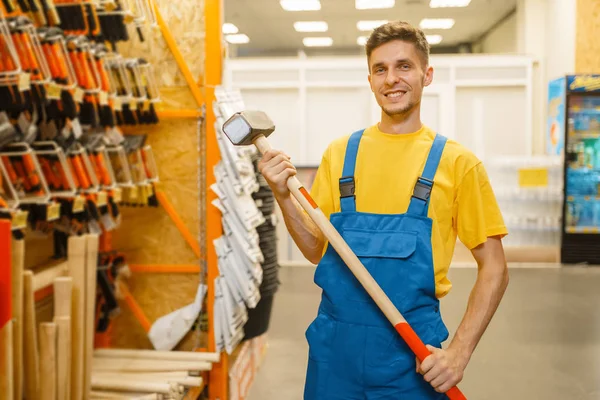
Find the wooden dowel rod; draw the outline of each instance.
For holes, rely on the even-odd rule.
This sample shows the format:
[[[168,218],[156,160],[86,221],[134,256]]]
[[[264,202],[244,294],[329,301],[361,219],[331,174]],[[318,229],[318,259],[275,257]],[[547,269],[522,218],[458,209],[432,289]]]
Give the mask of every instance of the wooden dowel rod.
[[[0,328],[0,399],[14,399],[14,387],[13,364],[13,325],[11,319]]]
[[[14,387],[14,400],[23,400],[23,368],[24,364],[23,359],[23,319],[24,315],[23,310],[23,282],[24,260],[24,240],[12,239],[12,291],[13,299],[12,303],[13,309],[13,365]]]
[[[167,351],[124,349],[97,349],[94,353],[94,358],[102,358],[106,357],[115,358],[141,359],[158,360],[185,361],[200,361],[217,363],[220,359],[220,355],[217,353],[191,352],[177,351]]]
[[[24,358],[24,389],[26,400],[37,400],[39,380],[39,360],[36,316],[33,283],[33,272],[27,269],[23,274],[24,302],[24,316],[23,320],[24,340],[23,346]]]
[[[57,326],[57,400],[71,400],[71,316],[56,316],[55,314],[54,321]]]
[[[45,288],[53,284],[53,283],[56,278],[64,276],[68,274],[68,262],[63,262],[59,264],[46,269],[38,273],[34,274],[33,282],[34,292]]]
[[[85,277],[85,238],[81,237],[71,236],[68,240],[68,258],[69,274],[72,278],[72,284],[71,343],[71,399],[76,400],[83,399],[84,369],[84,355],[85,334],[84,330],[85,322],[85,290],[86,286]]]
[[[150,372],[173,371],[206,371],[211,370],[213,364],[205,362],[172,361],[152,360],[135,360],[115,358],[94,358],[93,363],[93,371],[133,372]]]
[[[97,284],[97,262],[99,246],[99,236],[94,234],[85,234],[86,244],[86,274],[85,279],[86,283],[85,294],[85,319],[84,366],[84,398],[89,398],[91,391],[92,369],[92,363],[94,347],[95,327],[95,319]]]
[[[165,383],[160,383],[144,381],[137,381],[120,378],[110,378],[94,375],[91,384],[93,389],[127,391],[131,392],[152,393],[157,393],[170,394],[172,390],[172,385]]]
[[[71,317],[73,283],[73,279],[70,277],[56,277],[53,283],[54,289],[54,317]]]
[[[57,381],[56,368],[56,324],[52,323],[41,323],[39,326],[39,338],[40,360],[40,381],[38,398],[41,400],[56,400],[56,385]]]

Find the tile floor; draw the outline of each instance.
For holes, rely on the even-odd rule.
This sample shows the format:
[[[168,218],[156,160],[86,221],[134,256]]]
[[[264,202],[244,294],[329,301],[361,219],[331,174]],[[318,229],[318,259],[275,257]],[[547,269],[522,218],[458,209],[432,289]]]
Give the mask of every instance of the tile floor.
[[[511,268],[511,282],[503,302],[472,359],[460,387],[470,400],[600,400],[600,267],[569,267],[557,268],[549,264],[546,268]],[[315,316],[320,297],[319,288],[312,283],[314,269],[306,267],[289,267],[280,269],[282,285],[276,296],[269,332],[269,348],[264,362],[253,384],[248,400],[294,400],[302,398],[307,356],[307,347],[304,335],[305,329]],[[476,278],[476,268],[456,268],[450,271],[454,289],[442,302],[442,314],[452,335],[462,317],[470,290]]]

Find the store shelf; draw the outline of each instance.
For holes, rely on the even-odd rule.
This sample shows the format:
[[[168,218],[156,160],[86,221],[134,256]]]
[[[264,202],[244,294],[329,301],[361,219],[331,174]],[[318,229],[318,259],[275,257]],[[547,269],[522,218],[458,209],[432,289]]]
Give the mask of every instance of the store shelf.
[[[595,226],[597,227],[590,226],[588,227],[585,226],[581,227],[566,227],[565,230],[568,233],[582,233],[586,234],[595,233],[600,233],[600,227]]]

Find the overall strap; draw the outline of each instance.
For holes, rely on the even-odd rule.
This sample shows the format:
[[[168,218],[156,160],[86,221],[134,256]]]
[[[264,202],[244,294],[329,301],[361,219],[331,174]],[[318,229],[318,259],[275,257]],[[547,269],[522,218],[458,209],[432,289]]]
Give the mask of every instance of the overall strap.
[[[339,181],[341,212],[356,212],[355,193],[355,182],[354,175],[356,162],[360,141],[365,130],[360,130],[352,134],[349,139],[346,150],[342,176]]]
[[[422,174],[417,180],[413,192],[408,210],[408,214],[423,216],[427,216],[430,196],[434,184],[433,180],[435,176],[445,145],[447,140],[444,136],[437,134],[431,148]]]

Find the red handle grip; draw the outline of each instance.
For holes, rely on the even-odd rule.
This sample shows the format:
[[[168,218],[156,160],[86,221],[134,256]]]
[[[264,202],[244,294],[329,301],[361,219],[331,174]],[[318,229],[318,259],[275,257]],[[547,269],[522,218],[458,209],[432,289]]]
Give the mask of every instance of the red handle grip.
[[[395,327],[399,334],[421,362],[431,354],[431,353],[409,324],[405,322],[396,325]],[[462,392],[455,386],[445,393],[450,400],[466,400],[466,398]]]

